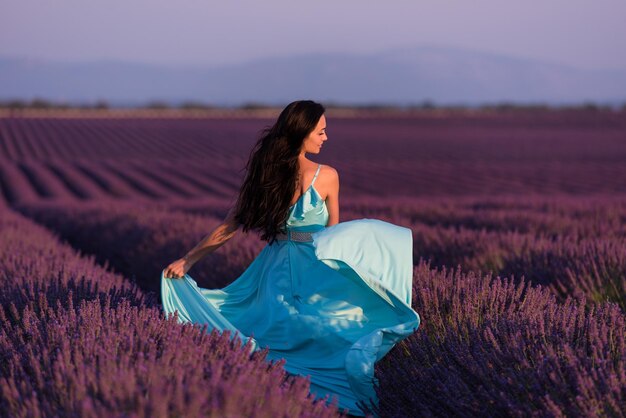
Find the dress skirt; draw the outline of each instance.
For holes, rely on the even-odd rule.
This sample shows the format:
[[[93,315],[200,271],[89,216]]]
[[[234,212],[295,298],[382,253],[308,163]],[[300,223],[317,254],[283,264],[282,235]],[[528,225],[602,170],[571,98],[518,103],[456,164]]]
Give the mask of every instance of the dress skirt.
[[[287,239],[267,244],[243,273],[226,287],[219,289],[202,289],[188,273],[181,279],[165,278],[161,272],[161,294],[164,311],[169,314],[178,311],[179,321],[208,324],[210,329],[230,330],[233,337],[236,333],[245,341],[250,340],[253,351],[269,347],[268,360],[285,359],[285,369],[290,373],[310,377],[310,391],[317,399],[329,395],[328,403],[336,396],[340,410],[348,408],[351,415],[364,415],[358,404],[379,404],[374,385],[378,383],[374,375],[375,363],[388,353],[395,344],[412,334],[419,327],[420,317],[411,307],[413,267],[412,252],[412,233],[410,229],[380,220],[362,218],[311,231],[312,241],[302,242]]]

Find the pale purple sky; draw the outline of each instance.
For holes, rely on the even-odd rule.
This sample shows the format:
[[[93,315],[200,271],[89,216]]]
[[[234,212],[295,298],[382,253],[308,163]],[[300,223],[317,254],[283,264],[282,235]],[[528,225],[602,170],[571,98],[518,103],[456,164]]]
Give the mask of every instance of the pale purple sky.
[[[64,61],[86,61],[109,59],[164,64],[171,66],[210,66],[247,61],[259,57],[312,52],[343,52],[364,53],[409,46],[452,46],[571,65],[580,68],[626,68],[626,0],[404,0],[400,1],[338,0],[320,0],[304,2],[296,0],[247,0],[243,1],[185,0],[0,0],[0,55],[15,55]]]

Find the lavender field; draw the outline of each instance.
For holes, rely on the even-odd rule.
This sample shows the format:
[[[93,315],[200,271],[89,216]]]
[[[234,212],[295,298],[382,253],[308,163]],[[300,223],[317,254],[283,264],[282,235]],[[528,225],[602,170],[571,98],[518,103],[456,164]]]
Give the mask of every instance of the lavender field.
[[[341,179],[340,221],[376,217],[412,229],[414,246],[413,307],[423,320],[417,332],[393,348],[376,366],[381,417],[549,416],[626,417],[626,112],[578,109],[495,112],[424,112],[411,115],[327,115],[329,139],[321,154],[310,159],[336,167]],[[273,122],[273,117],[76,117],[52,116],[0,117],[0,391],[0,416],[100,416],[323,417],[342,416],[331,400],[313,403],[306,378],[287,375],[281,364],[265,361],[265,351],[252,355],[240,341],[196,325],[182,325],[162,315],[158,293],[161,270],[216,227],[234,201],[247,156],[261,129]],[[222,288],[240,275],[266,244],[252,234],[239,234],[189,271],[201,287]]]

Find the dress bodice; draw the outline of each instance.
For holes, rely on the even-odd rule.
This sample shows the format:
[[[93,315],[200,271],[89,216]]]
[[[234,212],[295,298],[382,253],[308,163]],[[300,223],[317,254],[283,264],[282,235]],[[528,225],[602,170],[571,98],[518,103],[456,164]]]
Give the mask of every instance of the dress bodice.
[[[328,221],[329,216],[326,204],[314,186],[315,181],[320,170],[321,164],[318,167],[311,184],[295,203],[290,208],[289,216],[286,222],[286,228],[293,231],[307,231],[305,232],[317,231],[325,228]]]

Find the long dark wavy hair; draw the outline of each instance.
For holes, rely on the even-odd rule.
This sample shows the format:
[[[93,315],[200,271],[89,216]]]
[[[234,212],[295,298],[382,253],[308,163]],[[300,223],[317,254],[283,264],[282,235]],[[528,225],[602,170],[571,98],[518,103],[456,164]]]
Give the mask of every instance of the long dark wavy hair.
[[[292,197],[299,184],[299,163],[298,159],[304,139],[314,130],[325,110],[322,105],[310,100],[293,101],[283,109],[274,125],[263,130],[260,137],[251,152],[245,168],[246,176],[240,188],[235,208],[234,218],[242,227],[242,231],[254,230],[261,233],[261,239],[273,244],[279,231],[285,233],[284,225],[288,216]]]

